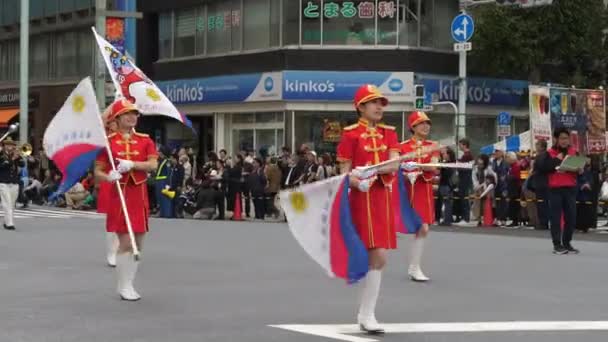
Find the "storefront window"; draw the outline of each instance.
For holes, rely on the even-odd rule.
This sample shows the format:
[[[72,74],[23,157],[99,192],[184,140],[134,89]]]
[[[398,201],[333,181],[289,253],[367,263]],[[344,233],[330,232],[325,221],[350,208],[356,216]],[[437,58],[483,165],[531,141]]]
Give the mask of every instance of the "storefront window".
[[[310,44],[319,45],[321,41],[321,36],[322,0],[313,0],[309,1],[303,0],[302,3],[301,13],[302,23],[302,35],[301,40],[302,44]]]
[[[374,1],[325,1],[323,5],[323,15],[324,19],[323,32],[323,44],[346,45],[371,45],[375,44],[375,22],[376,10]]]
[[[397,45],[397,26],[398,12],[397,1],[378,1],[377,13],[378,31],[377,36],[377,41],[379,45]]]
[[[97,51],[97,47],[93,45],[93,40],[90,39],[90,34],[89,30],[82,30],[77,33],[78,39],[77,57],[78,59],[78,75],[93,75],[93,51]]]
[[[196,12],[195,27],[195,55],[201,55],[205,54],[205,50],[206,28],[207,30],[206,23],[206,17],[207,19],[206,11],[206,7],[202,6],[202,7],[197,8]]]
[[[195,16],[195,9],[193,8],[181,10],[175,12],[175,51],[174,56],[177,57],[192,56],[195,52],[195,31],[196,27]]]
[[[206,22],[207,34],[207,52],[211,54],[241,50],[241,45],[242,17],[240,0],[226,0],[219,2],[207,4],[207,18]]]
[[[77,53],[76,55],[77,47],[76,32],[65,32],[57,35],[58,45],[56,50],[57,56],[57,77],[59,78],[72,77],[77,76],[78,72],[77,67]]]
[[[434,15],[433,13],[434,20],[432,24],[434,28],[433,33],[433,47],[443,49],[448,49],[452,47],[453,41],[451,34],[451,23],[454,17],[459,12],[459,7],[458,2],[449,1],[445,2],[437,0],[434,0]]]
[[[278,113],[272,112],[262,112],[260,113],[254,113],[232,114],[231,126],[232,130],[231,134],[232,138],[232,153],[237,153],[243,150],[266,156],[276,155],[285,142],[285,134],[284,129],[285,125],[283,121],[284,116],[282,112]]]
[[[254,129],[234,129],[233,132],[233,156],[241,151],[254,151]]]
[[[30,52],[31,56],[30,61],[30,78],[34,80],[44,80],[48,79],[49,73],[49,64],[48,62],[50,58],[49,53],[49,37],[45,35],[32,36],[30,47]],[[2,63],[1,56],[0,58],[0,64]],[[0,69],[0,73],[2,72]]]
[[[279,23],[280,11],[280,0],[248,0],[243,3],[244,8],[243,13],[244,50],[246,50],[266,48],[279,45],[279,39],[280,27]]]
[[[295,0],[287,1],[283,0],[283,31],[284,29],[283,38],[283,45],[297,45],[299,42],[299,36],[300,32],[299,28],[300,26],[299,21],[302,10],[300,6],[299,1]]]
[[[172,40],[173,31],[172,18],[172,12],[166,12],[159,14],[159,59],[171,58]]]

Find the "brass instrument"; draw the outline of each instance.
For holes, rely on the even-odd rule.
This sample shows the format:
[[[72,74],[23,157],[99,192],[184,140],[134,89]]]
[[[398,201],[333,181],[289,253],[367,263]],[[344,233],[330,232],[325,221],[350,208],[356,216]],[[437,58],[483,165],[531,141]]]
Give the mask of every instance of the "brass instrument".
[[[33,150],[32,146],[28,143],[23,143],[19,148],[19,150],[21,154],[23,157],[27,157],[31,155]]]

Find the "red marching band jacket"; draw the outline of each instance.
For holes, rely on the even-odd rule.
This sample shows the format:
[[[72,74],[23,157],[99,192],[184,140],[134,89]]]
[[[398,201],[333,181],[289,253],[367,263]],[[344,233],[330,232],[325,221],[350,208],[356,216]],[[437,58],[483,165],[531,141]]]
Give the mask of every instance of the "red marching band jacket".
[[[361,239],[367,248],[383,248],[392,249],[396,248],[396,239],[393,210],[391,203],[391,187],[394,175],[380,175],[373,182],[369,192],[362,192],[352,187],[349,198],[354,222]],[[371,128],[366,120],[360,119],[358,123],[344,128],[342,136],[337,148],[337,157],[339,162],[350,161],[353,170],[357,167],[377,164],[389,159],[389,151],[399,151],[399,145],[397,135],[394,127],[381,124]]]

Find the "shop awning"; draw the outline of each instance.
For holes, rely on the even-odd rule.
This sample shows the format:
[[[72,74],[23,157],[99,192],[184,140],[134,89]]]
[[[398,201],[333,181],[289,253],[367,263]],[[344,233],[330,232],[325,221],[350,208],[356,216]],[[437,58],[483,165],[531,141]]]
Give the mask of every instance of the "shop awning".
[[[0,127],[4,127],[8,126],[8,123],[18,114],[19,110],[19,108],[13,108],[11,109],[0,109]]]

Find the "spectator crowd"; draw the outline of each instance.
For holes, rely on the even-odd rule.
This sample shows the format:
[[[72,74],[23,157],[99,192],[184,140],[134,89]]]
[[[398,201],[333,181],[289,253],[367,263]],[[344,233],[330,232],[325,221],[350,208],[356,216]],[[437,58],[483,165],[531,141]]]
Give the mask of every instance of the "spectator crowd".
[[[283,147],[279,155],[267,155],[246,150],[231,156],[224,150],[209,152],[203,158],[191,148],[180,148],[172,151],[165,147],[159,147],[159,168],[148,180],[150,207],[153,215],[166,218],[188,218],[221,220],[245,217],[257,220],[280,219],[281,215],[276,196],[282,190],[324,179],[339,174],[335,157],[327,153],[318,154],[305,144],[294,153],[287,147]],[[481,224],[484,213],[484,199],[490,198],[495,225],[514,228],[528,226],[538,229],[548,229],[549,213],[547,206],[548,192],[547,175],[536,165],[546,157],[547,144],[541,141],[537,144],[535,153],[495,151],[492,155],[473,155],[468,139],[462,139],[458,144],[459,153],[450,147],[442,148],[440,162],[446,163],[461,162],[474,162],[472,170],[443,168],[438,170],[434,182],[436,205],[435,221],[437,225]],[[91,171],[64,194],[50,201],[48,196],[56,191],[62,177],[44,154],[27,157],[27,165],[22,172],[18,203],[25,207],[30,203],[84,210],[96,208],[97,186]],[[597,201],[608,201],[608,168],[602,167],[599,158],[592,158],[577,179],[577,213],[576,228],[585,232],[596,226],[598,208],[605,215],[608,207]],[[240,215],[234,214],[240,208]]]

